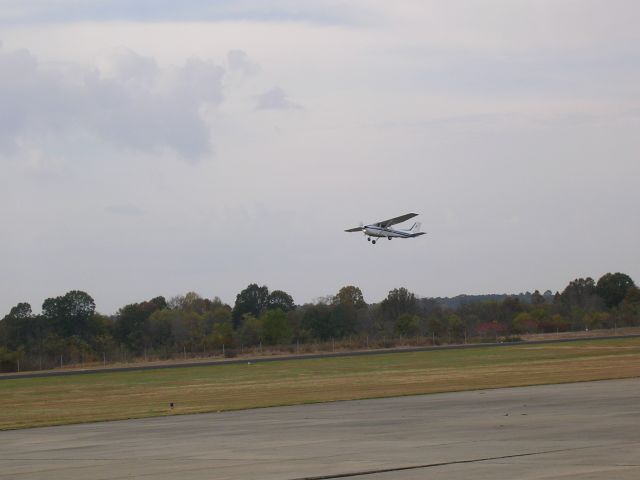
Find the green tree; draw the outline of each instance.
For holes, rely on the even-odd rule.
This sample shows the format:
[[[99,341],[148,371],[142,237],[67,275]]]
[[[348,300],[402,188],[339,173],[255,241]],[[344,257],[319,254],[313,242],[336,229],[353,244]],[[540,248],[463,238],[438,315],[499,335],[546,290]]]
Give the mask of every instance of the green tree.
[[[248,313],[258,318],[262,312],[268,307],[269,290],[265,285],[261,287],[256,284],[251,284],[237,295],[232,314],[234,325],[236,329],[241,325],[244,315]]]
[[[624,301],[629,304],[631,305],[640,304],[640,288],[634,287],[629,289],[628,289],[627,293],[626,293]]]
[[[150,345],[155,349],[164,349],[165,353],[168,353],[168,350],[173,347],[175,341],[173,334],[172,326],[180,314],[180,311],[165,309],[157,309],[149,317],[147,321],[147,328]]]
[[[114,339],[110,333],[104,333],[102,334],[94,335],[91,340],[91,347],[92,351],[100,355],[107,352],[112,350],[115,346]]]
[[[117,312],[114,327],[114,336],[117,341],[125,345],[132,351],[139,353],[151,343],[148,325],[147,323],[150,316],[157,311],[166,308],[167,304],[163,297],[157,297],[151,300],[139,303],[135,303],[124,306]]]
[[[174,311],[174,315],[171,318],[171,329],[173,340],[179,349],[188,349],[193,350],[197,345],[201,345],[205,335],[205,321],[202,315],[195,311],[191,310],[184,311]]]
[[[604,328],[608,328],[613,327],[613,316],[608,312],[592,312],[586,314],[583,318],[583,325],[590,330]]]
[[[61,337],[55,333],[50,333],[45,339],[43,343],[43,350],[48,356],[56,358],[66,353],[66,346],[65,339]]]
[[[397,318],[395,324],[395,334],[403,336],[414,336],[419,333],[420,319],[417,315],[410,314],[408,313],[404,313]]]
[[[63,296],[46,299],[42,306],[42,314],[55,333],[62,337],[69,337],[76,335],[83,339],[88,339],[93,332],[90,332],[91,319],[95,313],[95,303],[92,297],[88,294],[82,291],[75,290],[67,293]]]
[[[368,306],[364,300],[362,292],[360,288],[350,285],[341,288],[338,292],[333,299],[332,303],[334,304],[351,305],[358,309]]]
[[[164,309],[168,307],[166,300],[163,296],[158,296],[153,298],[147,303],[150,303],[153,307],[154,311]]]
[[[224,306],[223,302],[217,297],[212,300],[202,297],[197,293],[192,291],[185,294],[172,297],[168,304],[168,308],[184,311],[194,311],[200,314],[205,314],[205,313],[220,307]]]
[[[196,345],[201,344],[202,340],[206,334],[206,322],[203,316],[196,311],[192,311],[183,313],[182,318],[186,324],[189,338],[189,342],[192,348]]]
[[[77,363],[89,358],[92,351],[90,345],[84,339],[77,335],[73,335],[64,339],[65,345],[65,355],[71,363]]]
[[[502,302],[498,304],[498,309],[497,314],[494,318],[508,330],[506,331],[511,331],[513,322],[516,315],[524,310],[524,308],[517,296],[507,296]]]
[[[205,342],[206,345],[211,347],[220,348],[224,346],[228,348],[233,346],[235,343],[234,330],[231,321],[214,324],[212,333],[206,337]]]
[[[9,313],[4,317],[0,323],[0,342],[4,343],[10,350],[16,350],[20,345],[27,346],[30,342],[33,332],[34,316],[29,303],[24,302],[12,307]]]
[[[272,310],[279,309],[285,312],[291,311],[295,309],[295,304],[293,298],[287,293],[281,290],[275,290],[268,294],[267,301],[267,307],[265,308]]]
[[[521,312],[516,316],[514,320],[513,325],[514,332],[519,334],[528,333],[536,333],[538,326],[538,322],[531,313],[527,312]]]
[[[569,307],[575,307],[583,309],[593,307],[594,305],[594,298],[596,295],[596,285],[593,279],[589,277],[585,278],[579,278],[572,281],[569,284],[563,291],[560,296],[560,299],[563,304]]]
[[[450,313],[446,315],[447,330],[449,334],[449,338],[451,342],[460,342],[466,338],[466,329],[465,325],[460,316],[455,313]]]
[[[263,340],[263,329],[262,320],[250,314],[245,314],[242,323],[242,325],[239,331],[241,342],[245,345],[257,345]]]
[[[446,325],[442,318],[437,314],[431,314],[427,320],[427,326],[428,332],[432,337],[434,339],[439,339],[445,334],[446,330]]]
[[[0,346],[0,372],[8,372],[15,371],[17,365],[18,353],[10,350],[3,346]]]
[[[274,344],[283,344],[291,341],[292,331],[287,319],[286,313],[279,309],[274,310],[268,310],[263,313],[261,317],[263,332],[263,336],[265,343],[273,345]]]
[[[233,325],[231,312],[231,308],[227,305],[221,305],[214,308],[203,315],[205,322],[205,330],[207,334],[211,334],[215,325],[229,323],[232,327]]]
[[[531,296],[531,304],[534,305],[540,305],[545,303],[545,299],[542,294],[540,294],[539,290],[535,290],[533,294]]]
[[[357,331],[357,326],[358,316],[355,306],[347,304],[339,304],[330,307],[329,324],[328,322],[326,333],[330,334],[326,338],[341,338],[354,333]]]
[[[302,328],[312,332],[313,337],[323,340],[331,338],[334,334],[332,328],[330,319],[331,315],[331,310],[329,306],[325,304],[313,304],[315,305],[306,306],[301,322]]]
[[[402,287],[391,290],[386,298],[381,303],[381,307],[384,314],[390,319],[396,319],[401,315],[405,313],[413,314],[417,312],[417,300],[414,294],[408,291],[406,288]]]
[[[198,293],[191,291],[184,295],[183,303],[181,307],[182,310],[188,310],[195,311],[198,313],[202,313],[207,310],[207,299],[201,297]]]
[[[622,304],[621,309],[625,317],[625,323],[628,325],[636,325],[640,320],[640,288],[634,287],[628,290],[624,300]]]
[[[595,293],[600,296],[608,308],[612,308],[618,306],[624,299],[629,289],[635,287],[633,280],[627,275],[623,273],[618,272],[616,273],[608,273],[602,276],[598,281],[595,288]]]

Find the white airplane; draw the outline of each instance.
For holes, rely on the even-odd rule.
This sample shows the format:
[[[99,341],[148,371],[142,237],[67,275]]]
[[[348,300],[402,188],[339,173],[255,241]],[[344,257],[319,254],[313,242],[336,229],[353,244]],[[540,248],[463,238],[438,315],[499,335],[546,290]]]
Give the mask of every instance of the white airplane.
[[[371,237],[381,238],[379,237],[386,237],[389,241],[393,238],[413,238],[425,234],[425,232],[419,232],[421,224],[417,222],[409,229],[393,229],[389,227],[403,222],[418,215],[415,213],[409,213],[397,217],[373,224],[365,225],[345,230],[345,232],[358,232],[362,231],[367,237],[367,240],[374,244],[376,243],[376,239]]]

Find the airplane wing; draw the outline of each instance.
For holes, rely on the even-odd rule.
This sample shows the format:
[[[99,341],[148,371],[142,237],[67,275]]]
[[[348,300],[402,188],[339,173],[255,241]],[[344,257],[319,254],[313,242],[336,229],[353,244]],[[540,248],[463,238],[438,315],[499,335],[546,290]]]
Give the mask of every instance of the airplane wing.
[[[390,226],[401,223],[405,221],[419,215],[416,213],[409,213],[404,215],[389,219],[375,224],[377,226],[383,228],[387,228]]]
[[[345,232],[359,232],[365,229],[363,228],[365,227],[354,227],[356,228],[346,229]]]

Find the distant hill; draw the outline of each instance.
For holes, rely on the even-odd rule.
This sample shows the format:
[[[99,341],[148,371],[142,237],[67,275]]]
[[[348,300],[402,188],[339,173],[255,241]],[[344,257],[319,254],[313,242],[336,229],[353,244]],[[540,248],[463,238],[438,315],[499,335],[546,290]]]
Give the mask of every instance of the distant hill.
[[[532,303],[533,293],[527,291],[526,293],[510,294],[503,293],[501,294],[491,294],[471,295],[463,294],[452,297],[426,297],[422,299],[431,302],[435,302],[443,308],[453,310],[459,309],[462,305],[481,302],[500,302],[509,297],[518,298],[520,302],[528,304]],[[546,290],[542,295],[546,302],[549,303],[553,302],[554,295],[550,290]]]

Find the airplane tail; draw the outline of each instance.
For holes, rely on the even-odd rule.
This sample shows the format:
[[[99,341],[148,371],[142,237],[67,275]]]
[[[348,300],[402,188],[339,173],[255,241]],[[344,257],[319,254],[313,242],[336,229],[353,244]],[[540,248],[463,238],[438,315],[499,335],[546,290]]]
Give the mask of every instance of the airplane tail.
[[[425,232],[420,232],[421,227],[421,223],[419,222],[417,222],[411,227],[410,231],[411,233],[411,237],[415,237],[420,236],[425,234]]]

